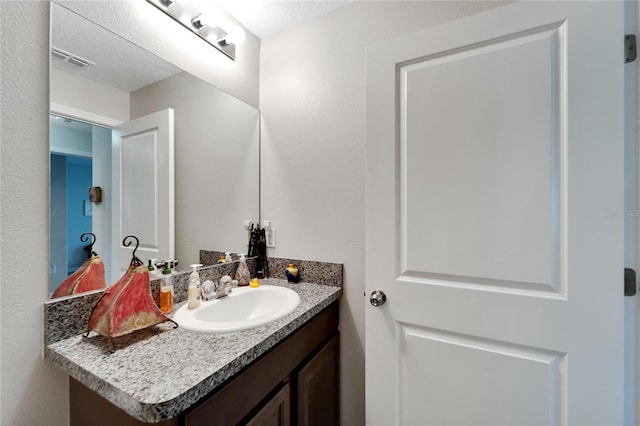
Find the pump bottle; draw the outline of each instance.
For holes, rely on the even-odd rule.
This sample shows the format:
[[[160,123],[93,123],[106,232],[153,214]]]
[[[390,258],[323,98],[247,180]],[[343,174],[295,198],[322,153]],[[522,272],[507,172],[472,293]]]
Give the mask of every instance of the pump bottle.
[[[165,260],[164,268],[162,272],[163,276],[161,280],[160,289],[160,309],[162,313],[166,314],[172,312],[174,307],[174,294],[171,270],[169,266],[169,262]]]
[[[235,277],[238,282],[238,285],[245,286],[249,284],[251,277],[249,268],[246,261],[245,254],[240,252],[240,258]]]
[[[200,303],[199,299],[200,293],[200,277],[197,268],[203,266],[202,264],[193,264],[190,265],[193,269],[192,273],[190,274],[188,290],[188,300],[187,305],[188,309],[193,309],[198,307]]]

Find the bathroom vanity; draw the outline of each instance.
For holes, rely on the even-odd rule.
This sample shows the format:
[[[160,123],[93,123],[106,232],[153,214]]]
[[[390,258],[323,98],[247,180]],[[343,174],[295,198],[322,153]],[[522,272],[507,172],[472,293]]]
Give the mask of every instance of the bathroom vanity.
[[[70,375],[70,409],[71,425],[139,425],[151,423],[163,425],[248,424],[255,425],[270,424],[285,425],[338,424],[338,395],[339,333],[338,300],[342,293],[342,287],[309,283],[290,284],[280,279],[264,279],[263,284],[289,287],[300,295],[301,303],[291,314],[265,325],[242,331],[224,334],[191,332],[166,323],[117,339],[115,352],[111,353],[108,340],[94,333],[87,338],[77,335],[48,344],[45,348],[45,357]]]

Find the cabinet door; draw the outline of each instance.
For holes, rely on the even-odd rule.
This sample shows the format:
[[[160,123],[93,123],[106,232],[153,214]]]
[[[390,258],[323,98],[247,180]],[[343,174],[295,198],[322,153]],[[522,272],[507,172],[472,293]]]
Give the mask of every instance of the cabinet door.
[[[335,425],[339,424],[338,395],[338,365],[339,360],[338,335],[336,335],[305,365],[297,372],[298,398],[298,425],[311,426],[315,425],[322,426]]]
[[[284,387],[271,399],[266,404],[258,413],[247,422],[247,426],[290,426],[290,387],[287,382]]]

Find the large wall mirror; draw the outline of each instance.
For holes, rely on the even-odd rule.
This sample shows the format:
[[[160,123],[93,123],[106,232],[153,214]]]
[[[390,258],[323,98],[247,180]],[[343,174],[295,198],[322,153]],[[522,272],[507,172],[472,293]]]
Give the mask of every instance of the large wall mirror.
[[[173,110],[174,128],[174,191],[175,257],[179,262],[179,269],[187,269],[189,264],[199,262],[199,250],[247,252],[247,235],[243,226],[244,220],[259,221],[259,110],[199,79],[60,5],[52,2],[52,15],[50,91],[51,114],[50,119],[51,187],[50,236],[50,273],[49,294],[87,258],[86,243],[79,240],[82,233],[93,232],[97,238],[93,249],[104,260],[107,285],[113,284],[119,277],[117,271],[127,265],[114,265],[112,240],[123,239],[114,223],[114,171],[113,129],[132,120],[169,108]],[[88,187],[101,187],[102,199],[99,203],[90,200]],[[145,189],[136,189],[144,201]],[[152,191],[164,188],[147,188]]]

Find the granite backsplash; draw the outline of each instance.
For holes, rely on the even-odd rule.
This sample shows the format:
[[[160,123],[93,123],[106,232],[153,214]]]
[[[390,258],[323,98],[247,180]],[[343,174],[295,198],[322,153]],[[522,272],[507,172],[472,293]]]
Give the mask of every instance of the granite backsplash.
[[[50,300],[44,304],[44,342],[45,346],[85,332],[93,308],[101,296],[103,292],[99,291]],[[268,257],[270,278],[286,279],[285,271],[288,264],[293,263],[297,265],[302,281],[331,286],[342,287],[343,283],[343,265],[338,263],[322,262],[297,259],[278,258]],[[202,283],[206,280],[218,281],[224,275],[234,276],[238,265],[238,260],[230,263],[214,263],[200,268],[199,273]],[[173,281],[176,304],[186,300],[190,270],[184,270],[170,276]],[[150,280],[151,294],[159,306],[159,296],[160,278]],[[206,264],[204,259],[218,259],[220,252],[200,250],[200,262]],[[247,263],[252,275],[255,276],[256,258],[248,258]]]
[[[298,259],[286,258],[268,257],[269,274],[267,278],[273,278],[286,279],[285,271],[288,264],[294,263],[298,268],[302,282],[311,282],[324,285],[335,286],[341,287],[343,282],[343,265],[340,263],[324,262]],[[207,265],[215,265],[220,256],[224,256],[224,252],[205,250],[200,250],[200,263]],[[255,273],[255,263],[249,265],[253,277]]]

